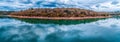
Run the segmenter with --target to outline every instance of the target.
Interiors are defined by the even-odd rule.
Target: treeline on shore
[[[97,12],[90,10],[81,9],[77,8],[52,8],[54,9],[48,8],[37,8],[33,9],[35,8],[31,8],[29,9],[15,12],[13,12],[9,15],[22,16],[30,16],[43,17],[86,17],[93,16],[91,17],[98,16],[109,16],[109,14],[107,13]]]

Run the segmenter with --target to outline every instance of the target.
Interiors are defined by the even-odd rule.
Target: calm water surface
[[[47,20],[31,19],[22,19],[12,18],[4,17],[0,17],[0,42],[120,42],[120,18],[118,17],[113,18],[101,19],[94,19],[78,20]]]

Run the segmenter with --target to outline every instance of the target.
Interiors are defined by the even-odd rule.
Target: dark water
[[[20,19],[14,18],[4,17],[0,17],[0,42],[120,42],[120,18],[118,17],[103,19],[94,19],[78,20],[47,20],[31,19]]]

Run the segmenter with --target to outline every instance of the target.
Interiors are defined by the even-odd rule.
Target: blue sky
[[[71,8],[72,7],[77,8],[81,8],[93,10],[98,11],[115,11],[120,10],[120,0],[0,0],[0,10],[20,10],[28,8],[50,8],[63,7],[67,7]]]

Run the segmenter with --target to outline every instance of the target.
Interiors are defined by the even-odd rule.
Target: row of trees
[[[106,14],[100,14],[100,13],[89,10],[80,9],[76,8],[56,8],[52,9],[48,8],[37,8],[35,9],[31,8],[31,9],[20,11],[11,13],[11,15],[24,16],[39,16],[43,17],[41,16],[46,17],[79,17],[92,16],[108,16],[108,14],[104,13]]]

